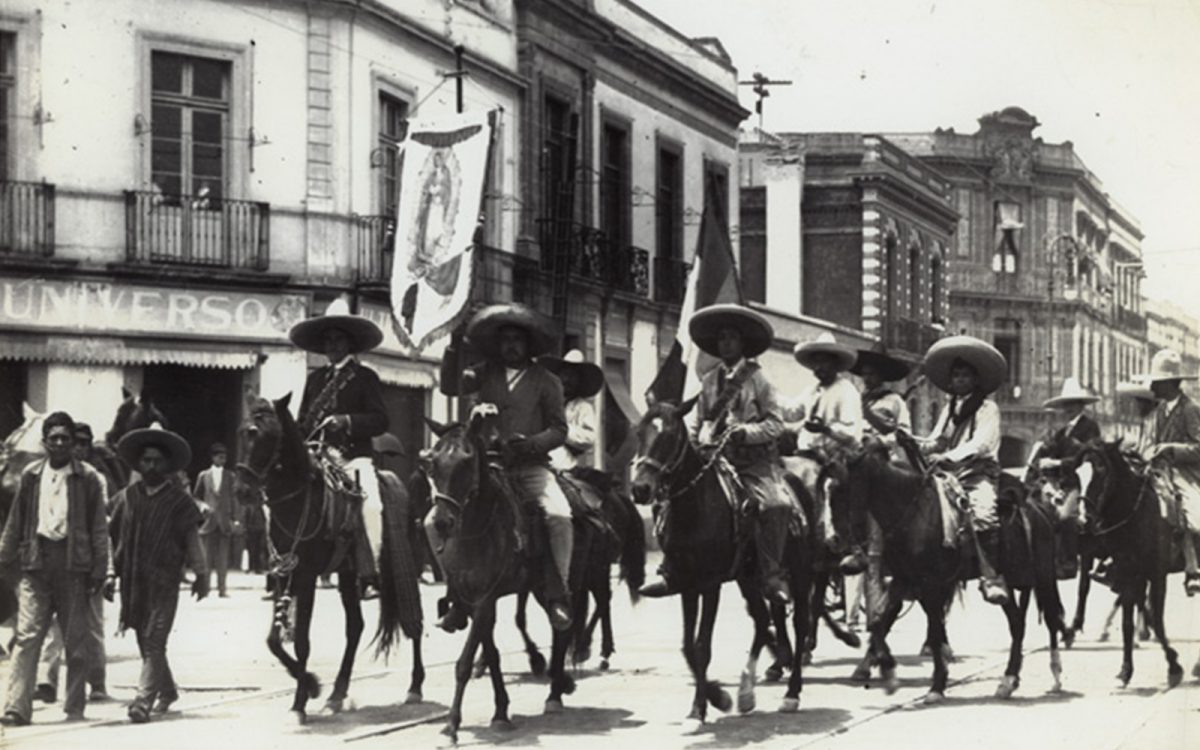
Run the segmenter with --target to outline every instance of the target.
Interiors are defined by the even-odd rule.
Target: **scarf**
[[[957,446],[964,433],[973,436],[975,415],[985,400],[985,394],[974,392],[961,402],[961,408],[955,409],[958,402],[957,397],[952,398],[950,405],[950,422],[953,426],[950,438],[950,446]]]
[[[327,376],[327,381],[310,406],[307,413],[303,417],[300,424],[302,435],[306,437],[328,416],[333,413],[338,395],[355,377],[356,371],[352,363],[348,363],[344,366],[334,368],[332,375]]]
[[[114,556],[114,566],[121,581],[120,629],[139,628],[145,623],[152,600],[165,593],[177,593],[186,557],[187,534],[199,525],[203,518],[183,486],[171,479],[167,484],[150,495],[144,482],[139,481],[126,489],[120,515],[118,544]]]

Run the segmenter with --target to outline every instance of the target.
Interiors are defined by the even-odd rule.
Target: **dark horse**
[[[494,639],[497,599],[529,589],[544,609],[547,605],[541,583],[546,565],[523,550],[517,530],[531,528],[526,512],[490,453],[496,437],[495,416],[475,414],[468,425],[441,425],[428,420],[438,439],[425,460],[433,507],[426,519],[426,532],[453,594],[471,609],[471,625],[455,670],[456,688],[444,733],[456,742],[462,718],[462,701],[477,649],[482,646],[484,659],[491,674],[495,709],[491,724],[495,728],[511,728],[508,712],[509,700]],[[550,691],[544,707],[547,713],[562,711],[562,696],[573,693],[576,683],[565,671],[565,658],[573,633],[554,631],[549,669]],[[571,590],[579,593],[593,533],[587,523],[576,522],[574,551],[571,566]],[[540,535],[524,534],[525,539],[539,539],[532,546],[540,547]]]
[[[236,468],[237,492],[243,503],[265,503],[270,511],[269,547],[275,605],[274,619],[267,640],[268,647],[298,683],[291,709],[298,724],[305,722],[307,701],[319,697],[320,683],[317,677],[306,669],[311,647],[310,630],[318,577],[332,569],[338,571],[338,590],[346,618],[346,643],[333,690],[326,702],[326,711],[337,713],[346,702],[354,659],[364,626],[358,583],[351,556],[331,530],[329,518],[347,510],[330,507],[327,498],[323,474],[315,468],[297,425],[288,408],[291,394],[273,402],[251,396],[247,397],[248,417],[240,429],[239,458]],[[413,639],[413,669],[407,702],[420,702],[424,674],[419,635]],[[295,599],[293,634],[295,657],[287,653],[283,641],[290,600]],[[387,569],[387,544],[380,567]],[[384,496],[384,511],[395,502]]]
[[[657,503],[661,544],[675,584],[679,588],[684,621],[683,652],[696,684],[690,719],[704,722],[709,704],[724,712],[733,707],[730,695],[708,676],[714,626],[723,582],[736,578],[755,627],[749,658],[741,677],[738,706],[742,713],[754,709],[758,658],[764,645],[774,647],[770,612],[752,565],[753,549],[740,538],[739,527],[755,521],[741,517],[726,495],[713,461],[706,461],[692,444],[683,418],[695,404],[694,398],[677,407],[664,401],[652,406],[638,425],[639,449],[634,465],[633,491],[636,501]],[[808,636],[812,562],[808,548],[797,534],[789,534],[784,556],[795,606],[792,617],[796,644],[804,644]],[[797,711],[802,683],[802,648],[792,653],[791,672],[781,711]]]
[[[1090,463],[1096,472],[1084,495],[1088,516],[1089,530],[1113,555],[1111,574],[1122,611],[1123,660],[1118,679],[1126,686],[1133,675],[1134,607],[1144,601],[1152,630],[1163,649],[1168,663],[1168,684],[1173,687],[1181,682],[1184,674],[1176,651],[1170,647],[1164,628],[1164,608],[1167,574],[1182,567],[1175,559],[1178,545],[1173,545],[1173,531],[1160,512],[1159,499],[1152,482],[1144,473],[1136,472],[1121,451],[1120,442],[1097,442],[1084,449],[1076,461]],[[1194,671],[1200,677],[1200,660]]]
[[[887,692],[896,690],[895,661],[885,640],[907,597],[919,601],[928,619],[927,638],[934,661],[932,686],[924,701],[929,705],[943,700],[948,678],[945,615],[957,586],[971,575],[961,550],[945,546],[941,504],[931,475],[888,461],[888,448],[877,442],[867,441],[861,454],[850,462],[850,486],[856,502],[864,502],[884,532],[883,558],[893,577],[881,615],[871,627],[867,659],[879,664]],[[1019,684],[1027,609],[1032,591],[1044,616],[1049,634],[1051,670],[1057,690],[1060,683],[1061,665],[1057,636],[1066,630],[1054,572],[1054,536],[1052,520],[1041,510],[1022,506],[1023,494],[1016,479],[1001,477],[1002,551],[1000,569],[1016,594],[1003,606],[1011,636],[1010,657],[996,695],[1007,699]]]

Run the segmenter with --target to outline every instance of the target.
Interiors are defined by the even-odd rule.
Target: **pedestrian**
[[[140,479],[121,492],[114,501],[113,527],[115,531],[114,569],[120,580],[120,629],[135,629],[142,665],[136,696],[127,713],[134,723],[147,723],[152,712],[164,714],[179,697],[167,658],[167,642],[177,610],[180,580],[186,562],[196,574],[191,590],[199,601],[207,597],[209,580],[198,530],[203,519],[185,486],[172,477],[190,462],[190,447],[178,434],[153,427],[134,430],[125,435],[118,444],[118,454],[140,472]]]
[[[231,540],[235,530],[237,503],[234,493],[234,483],[232,473],[225,470],[227,451],[222,443],[217,442],[210,447],[211,467],[200,472],[194,486],[193,495],[200,504],[204,520],[199,532],[205,550],[209,576],[216,571],[218,597],[227,598],[227,573],[229,565]]]
[[[15,499],[0,539],[0,571],[7,580],[18,574],[19,613],[5,711],[0,723],[9,726],[27,725],[31,722],[33,693],[39,652],[52,619],[56,616],[62,628],[67,664],[67,688],[63,707],[69,721],[82,721],[86,702],[85,684],[89,661],[87,614],[90,595],[102,589],[109,569],[109,545],[105,512],[105,482],[94,468],[72,457],[75,424],[69,415],[60,411],[47,416],[41,427],[46,458],[32,462],[21,474]]]

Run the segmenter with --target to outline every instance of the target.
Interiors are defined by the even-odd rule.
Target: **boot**
[[[453,633],[465,629],[469,623],[469,609],[463,604],[457,601],[449,601],[445,611],[436,622],[436,627],[448,633]]]
[[[658,569],[658,579],[648,582],[639,588],[639,595],[651,598],[659,598],[673,595],[679,592],[677,588],[673,586],[669,569],[666,559]]]
[[[862,573],[866,570],[868,561],[865,553],[860,545],[853,545],[850,550],[842,559],[839,564],[839,569],[843,575],[854,575]]]
[[[1005,605],[1009,600],[1008,587],[1002,576],[998,571],[995,564],[999,559],[999,531],[994,529],[975,532],[979,557],[980,575],[980,589],[986,602],[998,605]]]
[[[546,570],[548,613],[553,629],[564,632],[571,627],[572,619],[568,603],[570,599],[569,575],[573,549],[574,533],[573,523],[570,517],[551,516],[546,519],[546,526],[549,539],[550,552],[549,559],[551,563]]]

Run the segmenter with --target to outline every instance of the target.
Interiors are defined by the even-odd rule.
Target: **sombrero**
[[[827,331],[822,333],[815,340],[796,344],[793,353],[797,361],[806,368],[811,369],[815,366],[815,358],[820,355],[830,355],[836,358],[839,371],[849,370],[856,363],[857,355],[855,351],[844,345],[837,343],[832,333]]]
[[[890,355],[882,341],[869,350],[858,349],[856,363],[848,370],[853,374],[861,376],[863,367],[867,365],[871,366],[884,382],[898,381],[903,379],[910,373],[911,365]]]
[[[543,354],[553,347],[556,339],[552,323],[536,310],[520,303],[491,304],[475,314],[468,325],[466,335],[471,345],[477,350],[490,358],[495,356],[499,330],[506,326],[521,328],[528,333],[528,354],[533,357]]]
[[[402,444],[398,438],[391,433],[383,433],[372,438],[372,450],[376,453],[386,455],[405,456],[406,452]]]
[[[1099,397],[1093,395],[1083,388],[1077,378],[1071,377],[1064,381],[1060,395],[1043,402],[1043,407],[1049,409],[1060,408],[1069,404],[1078,403],[1090,404],[1099,401]]]
[[[162,449],[166,455],[168,463],[165,473],[170,474],[186,468],[191,462],[191,449],[186,440],[176,433],[156,426],[132,430],[121,438],[117,446],[118,454],[131,466],[136,468],[145,447],[156,446]]]
[[[718,334],[724,328],[732,328],[740,333],[743,344],[743,356],[748,358],[757,356],[769,349],[774,337],[773,328],[764,316],[742,305],[724,303],[707,306],[695,312],[688,323],[688,331],[691,338],[702,351],[714,356],[720,356],[717,348]]]
[[[605,381],[603,372],[598,365],[585,361],[583,353],[574,348],[561,358],[550,356],[544,356],[539,359],[540,363],[553,373],[558,374],[568,369],[573,370],[576,374],[579,389],[578,398],[588,398],[594,396],[602,389]]]
[[[1195,380],[1197,375],[1186,375],[1182,374],[1183,367],[1181,358],[1178,352],[1170,349],[1162,349],[1153,355],[1150,371],[1146,378],[1148,384],[1164,381],[1175,380]]]
[[[289,331],[289,338],[297,346],[309,352],[324,353],[324,334],[331,329],[338,329],[344,332],[350,340],[350,353],[360,353],[374,348],[382,342],[383,336],[382,332],[374,322],[364,317],[350,314],[348,305],[344,299],[338,298],[329,304],[324,314],[303,320],[293,325]]]
[[[1133,382],[1122,382],[1117,384],[1116,389],[1117,396],[1123,396],[1145,401],[1157,401],[1156,397],[1143,376],[1139,378],[1135,378]]]
[[[935,386],[949,393],[951,381],[951,371],[954,364],[960,360],[972,366],[979,375],[978,387],[985,393],[993,393],[1007,378],[1007,363],[1002,354],[994,347],[979,339],[964,335],[957,335],[938,340],[930,348],[926,354],[922,365],[923,371],[927,377]]]

